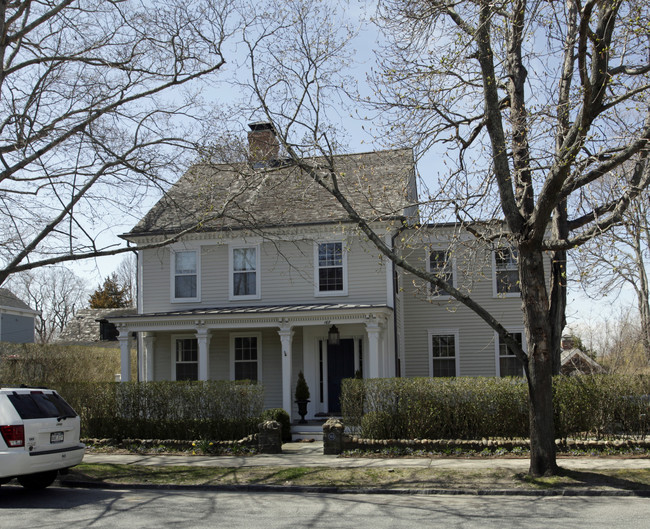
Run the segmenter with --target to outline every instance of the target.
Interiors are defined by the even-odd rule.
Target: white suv
[[[0,484],[6,483],[16,477],[20,484],[26,488],[39,489],[49,486],[55,479],[59,471],[65,470],[81,462],[85,451],[85,445],[80,442],[80,418],[65,400],[54,390],[39,388],[20,387],[22,388],[0,388]]]

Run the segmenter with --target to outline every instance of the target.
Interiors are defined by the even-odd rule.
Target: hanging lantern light
[[[331,345],[339,345],[340,341],[340,336],[338,328],[334,325],[332,325],[329,330],[328,333],[328,344]]]

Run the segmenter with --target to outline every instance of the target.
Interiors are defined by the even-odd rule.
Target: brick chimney
[[[248,124],[251,130],[248,132],[249,150],[250,159],[253,163],[266,162],[273,160],[277,160],[279,155],[279,144],[276,136],[276,132],[272,124],[267,122],[256,122]]]
[[[564,350],[569,350],[575,347],[575,341],[573,336],[565,334],[561,338],[561,349]]]

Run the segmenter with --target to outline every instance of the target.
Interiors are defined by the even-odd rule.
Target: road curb
[[[147,490],[175,490],[182,491],[201,490],[199,491],[295,493],[338,494],[417,495],[490,496],[565,497],[650,497],[650,489],[634,490],[567,489],[549,490],[489,489],[395,489],[373,488],[358,488],[352,489],[333,486],[298,486],[253,484],[245,485],[192,485],[170,484],[120,484],[60,479],[58,483],[63,487],[72,488],[107,489],[113,490],[120,489]]]

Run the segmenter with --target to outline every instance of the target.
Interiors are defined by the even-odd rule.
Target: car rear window
[[[76,417],[76,412],[57,393],[45,393],[36,391],[28,393],[14,393],[7,396],[22,419],[40,419],[45,418]]]

